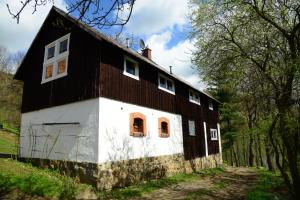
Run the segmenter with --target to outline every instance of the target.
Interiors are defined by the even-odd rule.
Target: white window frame
[[[42,79],[41,84],[57,79],[62,77],[67,76],[68,66],[69,47],[70,41],[70,33],[56,40],[45,46],[44,59],[43,66]],[[57,75],[58,69],[58,62],[62,60],[65,59],[66,61],[66,68],[64,73],[58,74]],[[64,40],[68,39],[67,50],[67,51],[60,53],[59,52],[60,42],[64,41]],[[46,73],[46,67],[51,64],[52,64],[53,67],[52,72],[52,77],[46,79],[45,77]],[[48,53],[48,49],[52,47],[55,47],[54,57],[47,59]]]
[[[188,120],[188,127],[189,131],[188,129],[189,132],[189,136],[196,136],[196,130],[194,129],[196,129],[195,125],[195,121],[193,120]],[[189,126],[193,126],[193,130],[191,127]],[[194,130],[194,132],[191,131]]]
[[[198,105],[201,105],[200,98],[200,94],[197,92],[193,90],[189,90],[189,101]],[[191,98],[191,94],[193,94],[193,96],[196,95],[198,95],[199,101],[197,101]]]
[[[139,66],[138,62],[127,56],[124,56],[124,69],[123,74],[129,77],[134,79],[139,80]],[[134,63],[135,71],[135,75],[131,74],[126,71],[127,67],[126,61],[130,61],[130,62]]]
[[[217,129],[213,129],[211,128],[210,130],[211,140],[218,140],[218,133]]]
[[[175,95],[175,84],[173,80],[159,73],[158,76],[158,88],[171,94]],[[170,90],[168,89],[160,86],[160,77],[164,78],[166,81],[166,86],[167,88],[167,81],[169,81],[173,84],[172,85],[173,90]]]
[[[213,102],[210,98],[208,101],[208,105],[210,110],[213,110]]]

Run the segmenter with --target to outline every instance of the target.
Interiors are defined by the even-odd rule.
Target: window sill
[[[133,132],[132,135],[134,137],[143,137],[146,135],[144,133],[140,132]]]
[[[189,100],[189,102],[199,105],[202,105],[200,103],[192,100]]]
[[[41,84],[43,84],[57,79],[67,76],[67,73],[62,73],[64,74],[57,75],[57,76],[42,80]]]
[[[175,95],[175,92],[173,91],[171,91],[165,88],[158,86],[158,88],[173,95]]]
[[[159,135],[161,136],[159,137],[164,138],[168,138],[170,136],[167,134],[163,133]]]
[[[124,70],[123,75],[125,75],[136,80],[139,80],[139,77],[131,74],[125,71]]]
[[[209,110],[212,110],[213,112],[213,108],[209,107]]]
[[[189,133],[189,136],[196,137],[196,135],[190,135]]]
[[[217,141],[219,139],[215,138],[211,138],[212,141]]]

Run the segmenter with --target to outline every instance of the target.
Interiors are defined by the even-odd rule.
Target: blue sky
[[[199,89],[203,89],[204,85],[199,82],[200,80],[196,71],[192,69],[192,65],[190,60],[192,51],[194,50],[193,42],[188,39],[188,34],[190,30],[190,26],[188,16],[189,10],[188,0],[136,0],[131,18],[125,27],[123,33],[129,35],[133,35],[134,37],[143,39],[152,51],[152,57],[155,62],[169,70],[169,65],[173,66],[173,72],[187,81]],[[2,0],[0,4],[0,45],[5,46],[11,54],[20,51],[26,51],[29,47],[34,37],[38,31],[53,4],[49,2],[46,6],[40,7],[34,15],[32,15],[32,8],[28,7],[22,14],[19,25],[9,15],[6,7],[6,3],[10,4],[13,10],[19,8],[20,4],[15,0]],[[65,10],[66,6],[65,0],[55,0],[53,5]],[[101,30],[107,32],[114,32],[111,30]]]

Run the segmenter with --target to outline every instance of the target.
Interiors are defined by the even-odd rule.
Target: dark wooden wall
[[[196,104],[189,102],[189,86],[175,79],[175,96],[158,88],[158,73],[161,73],[167,76],[169,75],[139,59],[131,56],[107,42],[103,42],[100,46],[104,49],[102,52],[100,78],[100,96],[109,98],[142,106],[173,113],[180,114],[182,117],[184,150],[186,159],[205,156],[205,148],[203,122],[205,121],[207,125],[208,142],[209,150],[209,154],[213,154],[218,153],[218,141],[211,141],[209,128],[217,128],[218,118],[218,105],[214,101],[214,110],[212,111],[208,109],[208,97],[202,93],[200,96],[201,102],[200,106]],[[123,74],[124,55],[128,56],[139,62],[139,80],[131,78]],[[196,136],[189,136],[188,127],[188,120],[194,120],[196,128]]]
[[[21,70],[17,73],[16,78],[24,81],[23,99],[22,106],[22,113],[28,112],[40,109],[64,104],[97,97],[99,96],[99,89],[100,55],[101,53],[100,42],[76,26],[65,19],[55,12],[51,12],[49,17],[42,28],[23,63]],[[70,40],[67,76],[41,84],[45,46],[68,33],[71,33]]]

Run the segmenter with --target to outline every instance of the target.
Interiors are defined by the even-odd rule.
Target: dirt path
[[[171,200],[192,199],[213,200],[211,199],[226,200],[232,199],[235,200],[246,199],[246,194],[254,188],[257,181],[256,174],[254,171],[248,168],[238,168],[228,167],[225,172],[212,178],[212,177],[203,178],[198,180],[187,182],[183,182],[176,185],[161,189],[154,192],[146,195],[136,199],[145,199],[143,200],[156,199]]]

